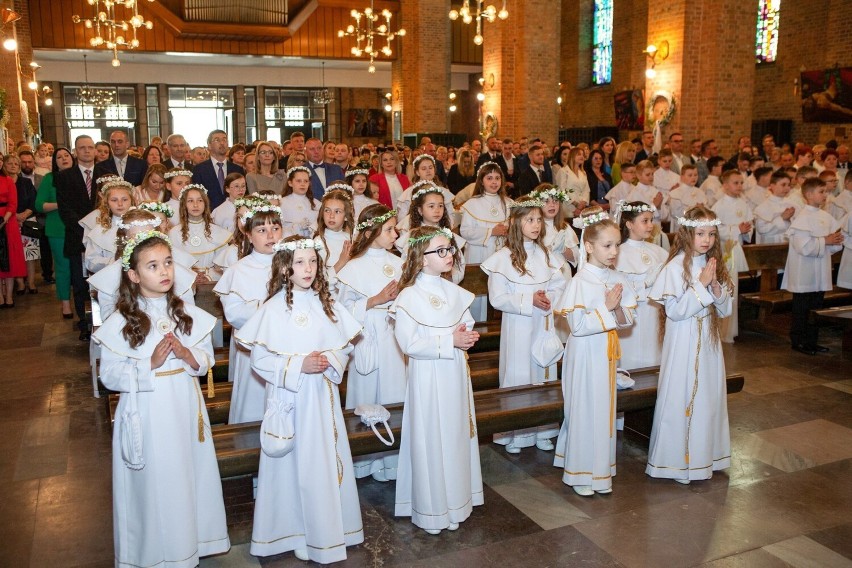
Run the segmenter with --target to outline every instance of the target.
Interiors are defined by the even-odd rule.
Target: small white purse
[[[376,436],[387,446],[393,446],[395,442],[394,434],[388,424],[390,413],[386,408],[381,405],[375,404],[360,404],[354,410],[354,414],[361,417],[361,422],[366,425],[371,427]],[[390,442],[380,433],[375,426],[380,423],[384,424],[385,430],[390,438]]]
[[[546,368],[554,364],[561,358],[564,353],[564,347],[556,332],[555,327],[551,319],[551,314],[544,315],[537,311],[533,315],[534,334],[531,346],[531,354],[533,362],[542,368]]]
[[[119,436],[122,459],[128,468],[134,470],[142,470],[146,464],[143,453],[143,433],[142,420],[138,408],[138,392],[136,376],[132,381],[132,388],[129,393],[129,403],[122,412]],[[134,373],[137,371],[134,366]]]
[[[617,368],[616,373],[616,382],[617,390],[623,390],[631,388],[635,385],[635,381],[631,377],[629,371],[625,370],[626,369]]]
[[[279,396],[279,387],[273,387],[273,394],[266,400],[267,407],[261,424],[260,433],[261,448],[266,455],[273,458],[284,457],[292,451],[295,445],[295,408],[292,402],[282,400]]]

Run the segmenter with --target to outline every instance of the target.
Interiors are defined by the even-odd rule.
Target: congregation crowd
[[[616,390],[631,387],[628,370],[660,366],[659,390],[646,474],[687,484],[731,466],[722,344],[737,337],[738,274],[750,270],[742,247],[750,243],[786,244],[790,249],[781,287],[794,293],[791,347],[810,356],[825,350],[807,316],[834,285],[852,289],[852,181],[846,144],[777,144],[767,134],[758,148],[744,135],[732,157],[720,156],[717,139],[686,140],[678,131],[661,140],[648,131],[635,140],[551,144],[538,138],[472,140],[455,149],[422,137],[415,149],[394,144],[353,146],[293,133],[288,140],[230,144],[227,132],[213,130],[205,147],[190,148],[180,133],[139,148],[117,130],[105,142],[79,135],[71,148],[22,144],[4,157],[0,183],[2,308],[12,308],[20,295],[37,292],[36,272],[55,287],[64,318],[76,317],[80,341],[97,341],[102,384],[122,393],[115,419],[113,469],[115,541],[117,566],[196,566],[199,558],[230,548],[216,455],[198,379],[213,367],[216,318],[195,306],[194,293],[202,283],[212,283],[232,330],[228,374],[234,385],[228,424],[263,421],[251,553],[261,557],[293,550],[299,559],[327,563],[345,559],[347,547],[365,540],[355,478],[395,481],[395,513],[434,535],[457,529],[484,500],[474,405],[466,353],[480,337],[474,327],[488,319],[488,304],[501,313],[499,367],[501,388],[555,381],[561,359],[565,422],[495,435],[494,441],[512,455],[530,448],[553,453],[565,484],[584,497],[611,493],[616,469]],[[400,451],[352,459],[343,423],[342,408],[381,414],[375,405],[405,403]],[[488,295],[476,297],[463,287],[467,265],[478,265],[488,278]],[[846,246],[836,277],[830,256]],[[344,402],[336,386],[347,381]]]

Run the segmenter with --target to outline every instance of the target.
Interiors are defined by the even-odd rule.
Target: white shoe
[[[690,484],[690,480],[688,479],[674,479],[679,483],[684,485],[688,485]]]
[[[383,482],[383,483],[388,481],[388,479],[385,474],[384,470],[380,470],[373,473],[372,474],[373,479],[379,482]]]
[[[448,530],[453,531],[455,531],[459,529],[459,523],[451,522],[449,525]]]
[[[306,549],[295,549],[294,551],[294,555],[295,555],[297,559],[304,561],[309,561],[309,557],[308,552]]]
[[[507,453],[512,454],[520,454],[522,449],[518,447],[513,444],[510,443],[505,446],[505,449]]]
[[[599,490],[595,490],[596,493],[603,494],[608,494],[612,493],[612,489],[610,486],[610,488]]]
[[[543,451],[550,451],[554,450],[554,445],[550,439],[544,439],[536,441],[536,447]]]
[[[425,531],[426,532],[431,535],[438,535],[442,532],[441,531],[440,529],[424,529]]]
[[[572,488],[578,495],[587,497],[592,496],[596,493],[590,486],[572,486]]]

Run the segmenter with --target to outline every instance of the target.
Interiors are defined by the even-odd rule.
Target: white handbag
[[[623,390],[631,388],[635,385],[635,381],[630,376],[630,372],[624,369],[617,368],[616,373],[616,380],[617,390]]]
[[[535,364],[543,368],[546,368],[556,363],[562,356],[564,352],[564,347],[556,332],[555,327],[551,320],[552,314],[543,315],[537,310],[533,315],[534,336],[531,346],[531,356]]]
[[[295,408],[292,402],[282,400],[279,395],[279,387],[273,387],[273,392],[266,402],[267,407],[261,424],[260,433],[261,448],[266,455],[273,458],[284,457],[292,451],[295,445]]]
[[[375,404],[360,404],[354,410],[354,414],[361,417],[362,423],[371,427],[376,436],[387,446],[393,446],[395,442],[395,438],[393,433],[387,422],[390,417],[390,413],[386,408],[381,405]],[[383,437],[376,427],[378,423],[384,424],[385,430],[390,437],[390,441]]]
[[[144,469],[145,463],[143,452],[143,437],[142,420],[138,408],[138,393],[136,376],[132,381],[132,388],[129,393],[129,403],[122,412],[119,436],[122,459],[128,468],[134,470]]]

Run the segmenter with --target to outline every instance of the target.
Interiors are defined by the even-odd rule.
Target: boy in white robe
[[[754,175],[756,182],[747,188],[744,183],[744,195],[753,210],[770,196],[769,186],[773,172],[772,168],[768,167],[763,167],[756,171]]]
[[[770,196],[755,208],[756,244],[787,243],[787,234],[792,218],[796,212],[794,204],[787,199],[791,189],[789,176],[781,171],[772,173],[769,185]]]
[[[680,176],[675,172],[671,168],[674,159],[672,151],[667,148],[663,148],[659,153],[658,161],[659,167],[653,174],[653,184],[664,196],[668,196],[671,190],[678,186],[680,182]]]
[[[722,188],[722,184],[720,178],[725,160],[717,155],[707,160],[707,165],[709,174],[700,187],[705,193],[707,197],[706,205],[711,206],[722,197],[723,193]]]
[[[843,188],[838,195],[829,197],[827,210],[835,219],[839,220],[848,215],[852,214],[852,175],[846,175],[843,181]]]
[[[621,181],[608,191],[604,198],[610,203],[613,204],[619,201],[625,201],[630,192],[633,188],[636,181],[636,165],[632,163],[628,162],[621,165]]]
[[[697,167],[693,164],[684,164],[681,169],[680,184],[672,189],[669,194],[670,218],[670,231],[675,234],[678,229],[678,224],[677,219],[683,216],[687,210],[697,205],[704,205],[707,199],[705,193],[699,188],[695,186],[698,179],[698,174]]]
[[[644,160],[637,165],[637,183],[628,195],[626,201],[630,202],[641,201],[649,205],[654,205],[656,209],[653,217],[655,228],[651,242],[668,251],[670,246],[668,238],[662,231],[661,222],[670,219],[669,196],[660,191],[653,185],[654,175],[654,164],[648,160]]]

